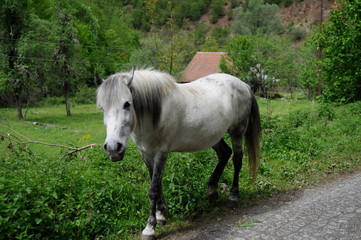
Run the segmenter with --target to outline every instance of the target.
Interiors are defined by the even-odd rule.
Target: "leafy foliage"
[[[240,7],[235,10],[235,20],[232,26],[233,32],[240,34],[248,34],[253,35],[259,32],[270,34],[271,33],[279,33],[282,27],[281,19],[279,13],[279,7],[274,4],[264,4],[263,0],[249,0],[244,7]]]
[[[42,134],[50,139],[58,138],[68,142],[77,139],[83,143],[88,140],[97,142],[99,146],[73,157],[50,150],[39,149],[33,151],[36,156],[32,156],[28,150],[16,148],[13,153],[5,147],[10,143],[0,138],[0,230],[0,239],[95,239],[99,238],[112,239],[134,239],[133,233],[137,233],[144,227],[149,209],[147,191],[149,184],[149,174],[134,144],[129,142],[125,159],[117,163],[110,162],[100,147],[104,137],[100,111],[93,114],[94,105],[75,107],[72,122],[60,113],[62,108],[43,108],[31,109],[29,117],[30,121],[43,120],[72,129],[76,128],[81,131],[78,135],[66,130],[39,128],[21,122],[8,120],[1,123],[15,125],[20,132],[31,131]],[[240,179],[240,199],[242,206],[268,196],[271,192],[300,187],[328,173],[352,168],[360,164],[359,151],[361,127],[361,102],[340,106],[299,101],[285,102],[273,99],[271,104],[274,111],[268,121],[264,110],[268,100],[258,99],[261,110],[262,127],[264,130],[262,144],[262,160],[259,176],[255,185],[250,184],[251,178],[246,167],[242,169]],[[215,209],[206,202],[207,180],[217,163],[217,157],[212,149],[198,153],[172,153],[169,157],[163,180],[164,192],[168,202],[170,221],[188,218]],[[233,178],[232,164],[228,163],[220,181],[227,186],[231,185]],[[221,191],[219,206],[224,205],[229,192]],[[15,110],[7,108],[7,113],[10,117]],[[230,143],[229,135],[225,140]]]
[[[112,8],[107,5],[97,6],[94,1],[89,1],[84,4],[80,1],[55,1],[51,0],[31,1],[12,1],[2,0],[1,5],[0,30],[1,34],[0,39],[2,46],[0,54],[0,105],[10,106],[17,105],[19,119],[22,119],[22,105],[33,103],[40,100],[47,95],[56,96],[64,95],[67,100],[69,95],[73,94],[78,83],[93,86],[93,77],[95,72],[105,75],[121,70],[130,57],[131,51],[139,46],[138,32],[127,27],[121,16],[123,12],[122,6],[118,3],[119,8]],[[66,100],[68,113],[70,115],[70,105]]]
[[[220,62],[220,67],[223,72],[226,72],[236,76],[240,76],[242,78],[246,77],[251,66],[255,66],[256,62],[252,55],[254,51],[254,46],[249,36],[243,35],[239,35],[228,42],[226,46],[226,50],[228,54],[228,59],[222,59],[221,64]]]
[[[324,96],[327,100],[346,103],[361,99],[361,73],[360,69],[361,61],[361,1],[357,0],[353,1],[345,0],[343,6],[338,10],[333,10],[330,16],[329,24],[325,25],[322,35],[322,45],[323,50],[322,71],[324,74],[325,87],[324,92]]]
[[[298,61],[298,67],[300,71],[297,76],[297,82],[306,95],[308,100],[314,99],[317,93],[318,79],[318,75],[316,53],[316,49],[313,45],[306,42],[302,48],[301,46],[300,53]]]
[[[2,61],[0,62],[1,70],[0,89],[3,94],[1,94],[5,101],[16,105],[18,109],[18,118],[19,120],[23,119],[22,109],[22,105],[25,101],[26,95],[27,92],[33,90],[29,87],[33,84],[27,84],[27,80],[29,80],[29,72],[26,65],[23,60],[21,54],[18,50],[21,45],[21,41],[29,23],[29,1],[23,1],[17,0],[15,1],[5,0],[0,1],[1,6],[0,13],[0,37],[1,47],[0,54]]]
[[[295,64],[297,53],[291,46],[289,38],[284,37],[282,38],[276,35],[255,34],[257,35],[240,35],[230,40],[226,46],[226,50],[228,53],[228,58],[222,60],[220,66],[223,71],[239,77],[249,83],[255,92],[262,89],[267,89],[270,82],[279,81],[291,90],[296,84],[294,79],[298,71]],[[258,64],[261,67],[266,80],[268,81],[260,81],[260,78],[251,69],[257,67]]]
[[[301,2],[303,0],[265,0],[265,3],[276,4],[280,6],[288,7],[289,6],[293,3],[297,2]]]
[[[211,17],[211,21],[212,23],[216,23],[217,22],[219,17],[221,17],[225,15],[224,9],[225,1],[223,0],[213,0],[211,6],[212,10]]]

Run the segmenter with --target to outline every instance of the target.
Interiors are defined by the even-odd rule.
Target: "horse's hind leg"
[[[242,167],[243,153],[242,149],[243,137],[244,133],[243,132],[238,130],[239,131],[234,132],[230,132],[231,139],[232,141],[233,153],[234,153],[233,157],[234,171],[234,175],[232,187],[230,191],[230,195],[227,201],[227,206],[231,208],[237,207],[237,199],[239,192],[239,177],[240,171]]]
[[[207,193],[209,202],[212,203],[216,202],[218,198],[218,193],[217,188],[218,182],[229,159],[232,153],[232,152],[231,148],[227,145],[223,139],[221,139],[216,145],[212,147],[216,152],[219,160],[217,165],[208,182],[208,189]]]

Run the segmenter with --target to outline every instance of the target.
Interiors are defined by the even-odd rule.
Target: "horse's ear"
[[[124,80],[125,84],[128,86],[130,86],[132,81],[134,77],[135,68],[134,65],[129,73],[128,77]]]
[[[94,77],[95,82],[97,86],[100,86],[103,82],[104,80],[100,77],[98,73],[96,73]]]

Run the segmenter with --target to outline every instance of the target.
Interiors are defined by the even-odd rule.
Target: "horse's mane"
[[[170,92],[176,88],[176,84],[174,78],[170,75],[159,71],[149,69],[139,70],[135,72],[134,78],[130,87],[131,92],[132,92],[134,108],[137,116],[138,124],[140,127],[143,117],[147,115],[150,116],[154,127],[158,127],[162,110],[162,101]]]
[[[162,100],[174,90],[177,86],[174,78],[170,75],[166,73],[151,69],[141,69],[135,71],[133,79],[129,87],[133,98],[133,104],[137,119],[138,126],[141,127],[141,125],[145,116],[150,116],[154,128],[158,127],[162,110]],[[120,89],[122,86],[120,81],[129,76],[129,73],[118,73],[108,77],[108,79],[98,88],[97,104],[100,108],[103,104],[108,106],[119,103],[121,91]]]

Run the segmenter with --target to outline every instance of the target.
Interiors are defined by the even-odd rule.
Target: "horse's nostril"
[[[104,144],[104,150],[107,151],[107,144]]]
[[[117,146],[116,151],[119,152],[120,152],[122,148],[122,144],[121,143],[117,143]]]

